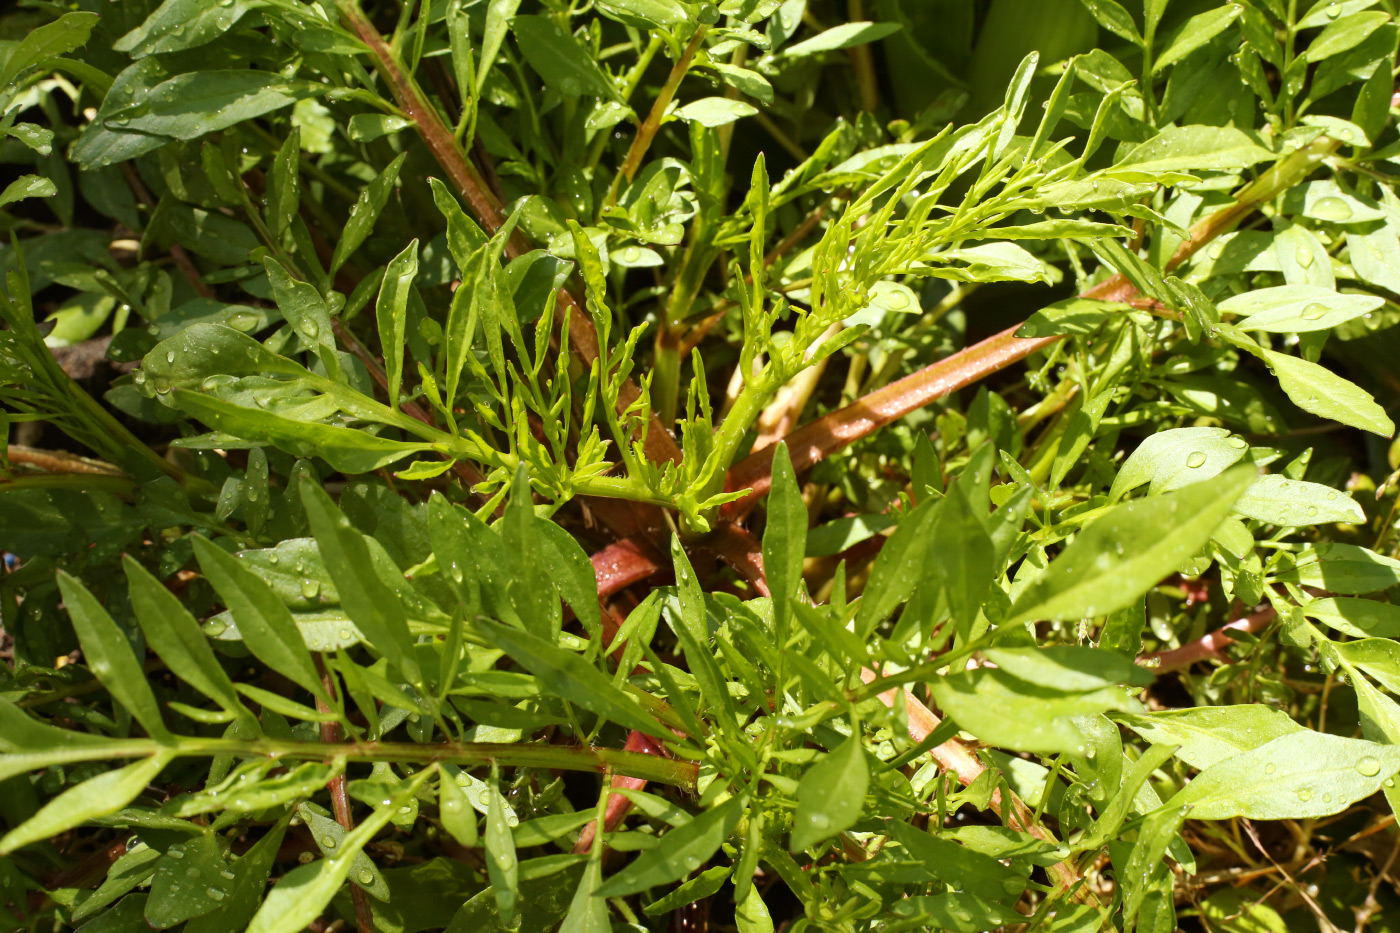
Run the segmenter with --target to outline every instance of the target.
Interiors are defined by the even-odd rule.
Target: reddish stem
[[[605,832],[615,831],[624,821],[632,806],[632,801],[624,795],[610,793],[605,808],[603,827]],[[664,756],[664,750],[651,737],[633,730],[629,735],[623,750],[656,756]],[[573,851],[577,853],[586,853],[590,851],[598,830],[598,825],[595,821],[584,825]],[[645,779],[615,775],[610,777],[610,788],[642,791],[648,783]]]
[[[1174,649],[1144,654],[1137,659],[1137,663],[1153,668],[1158,674],[1185,669],[1200,661],[1222,657],[1221,651],[1235,642],[1228,633],[1232,631],[1255,633],[1267,627],[1276,618],[1277,612],[1271,607],[1265,607],[1246,617],[1233,621],[1198,639]]]
[[[341,773],[329,781],[327,785],[336,821],[348,832],[354,830],[355,824],[348,797],[345,774]],[[352,883],[350,889],[358,933],[374,933],[372,914],[366,892],[357,885]],[[328,671],[320,654],[315,654],[314,660],[327,695],[333,698],[337,694],[334,679]],[[320,726],[321,741],[329,745],[339,744],[342,737],[339,724],[335,722],[322,722]],[[332,711],[318,695],[315,700],[318,711],[324,713]]]

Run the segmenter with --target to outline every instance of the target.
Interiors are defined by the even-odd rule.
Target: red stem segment
[[[1250,633],[1255,633],[1267,627],[1278,615],[1272,607],[1265,607],[1250,615],[1234,621],[1194,641],[1173,649],[1145,654],[1137,658],[1137,663],[1153,668],[1158,674],[1185,669],[1200,661],[1221,657],[1221,651],[1235,642],[1228,633],[1232,631]]]

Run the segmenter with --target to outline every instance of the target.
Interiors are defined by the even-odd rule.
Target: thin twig
[[[345,775],[342,771],[327,784],[336,821],[349,833],[354,830],[355,824],[348,797]],[[356,884],[351,883],[350,890],[357,926],[359,933],[375,933],[371,910],[366,892]],[[334,679],[327,669],[322,655],[318,653],[313,657],[327,696],[336,697],[336,687]],[[338,744],[342,738],[340,726],[335,722],[322,722],[320,726],[321,740],[328,745]],[[317,711],[324,713],[333,712],[319,695],[315,700]]]

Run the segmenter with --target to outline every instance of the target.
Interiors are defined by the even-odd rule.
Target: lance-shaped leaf
[[[325,565],[336,585],[342,605],[373,647],[398,668],[409,682],[421,686],[422,677],[403,607],[395,593],[371,570],[370,550],[361,534],[354,528],[315,479],[305,479],[302,484],[302,500]]]
[[[859,818],[864,806],[869,779],[869,770],[858,726],[852,735],[805,772],[797,788],[798,804],[790,840],[790,850],[797,852],[808,850],[824,840],[853,826]]]
[[[248,649],[271,668],[324,700],[328,701],[310,654],[289,610],[262,578],[245,567],[234,557],[202,537],[192,536],[194,550],[202,571],[228,608]]]
[[[1072,620],[1108,613],[1128,605],[1206,545],[1215,529],[1230,513],[1237,499],[1255,479],[1255,471],[1242,465],[1207,483],[1194,484],[1173,492],[1118,505],[1080,531],[1074,540],[1022,593],[1013,606],[1006,625],[1038,618]]]
[[[388,385],[389,404],[397,409],[403,371],[407,310],[410,291],[418,270],[418,239],[414,240],[389,262],[382,283],[376,308],[378,325]]]
[[[50,838],[80,825],[88,820],[118,811],[137,797],[174,757],[174,752],[163,751],[157,754],[112,771],[106,772],[68,789],[50,801],[33,816],[0,839],[0,856],[5,856],[23,846]]]
[[[537,677],[547,691],[627,728],[664,738],[668,734],[632,698],[611,683],[611,679],[579,655],[525,631],[478,618],[475,626],[487,640]]]
[[[89,669],[108,691],[143,727],[152,737],[163,740],[170,737],[142,664],[133,651],[129,641],[93,594],[76,578],[61,570],[57,572],[58,583]]]
[[[269,893],[247,929],[247,933],[299,933],[318,917],[345,882],[353,865],[353,857],[386,825],[402,806],[412,799],[415,791],[437,768],[425,768],[412,778],[384,805],[376,808],[374,812],[344,837],[336,847],[336,855],[300,866],[285,874]]]
[[[762,546],[764,568],[773,600],[774,621],[780,644],[784,642],[791,618],[790,600],[798,595],[808,530],[808,514],[785,443],[780,442],[774,454],[772,486],[768,500],[767,519]]]
[[[1400,747],[1378,745],[1368,741],[1303,730],[1276,739],[1252,750],[1220,761],[1201,773],[1166,803],[1168,807],[1188,807],[1189,818],[1214,820],[1241,817],[1266,820],[1320,818],[1341,812],[1353,803],[1373,794],[1400,769]]]
[[[606,881],[596,892],[597,896],[610,897],[623,896],[675,881],[697,870],[713,856],[733,830],[748,803],[745,797],[736,795],[663,835],[660,843],[643,854],[624,869]]]
[[[220,664],[198,623],[176,596],[132,558],[126,556],[123,562],[134,612],[149,645],[175,675],[217,703],[228,712],[246,719],[250,726],[255,725],[252,715],[240,702],[231,680]]]

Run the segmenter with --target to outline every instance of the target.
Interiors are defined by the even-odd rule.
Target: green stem
[[[164,752],[191,758],[227,756],[295,761],[322,761],[334,758],[367,762],[381,761],[422,765],[449,763],[469,768],[492,765],[603,773],[610,772],[694,791],[698,770],[694,763],[607,748],[561,746],[544,743],[457,743],[423,744],[407,742],[351,741],[336,743],[287,741],[264,738],[253,740],[180,736],[173,745],[143,738],[106,741],[38,753],[0,756],[0,771],[14,773],[11,765],[22,764],[25,772],[60,764],[146,757]]]

